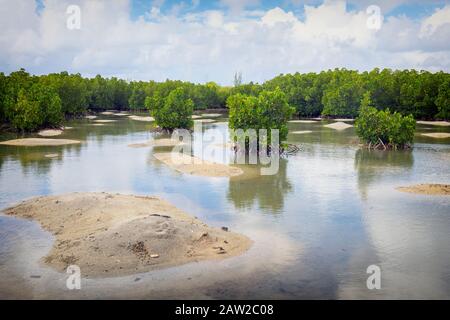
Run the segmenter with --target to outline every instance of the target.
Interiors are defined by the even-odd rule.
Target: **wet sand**
[[[439,126],[450,126],[450,122],[446,121],[417,121],[418,124],[430,125]]]
[[[55,129],[49,129],[47,130],[42,130],[38,132],[39,137],[40,136],[47,137],[57,136],[62,134],[63,132],[63,130]]]
[[[429,195],[450,195],[450,185],[446,184],[417,184],[419,185],[415,185],[406,187],[398,187],[397,190],[404,192],[420,194]]]
[[[423,133],[420,135],[433,138],[443,139],[446,138],[450,138],[450,133],[447,133],[440,132],[436,133]]]
[[[352,125],[347,124],[343,122],[336,122],[323,126],[325,127],[337,130],[344,130],[348,128],[352,127]]]
[[[23,139],[17,139],[0,142],[0,145],[21,146],[58,146],[72,144],[78,144],[82,142],[78,140],[60,139],[56,139],[34,138],[25,138]]]
[[[166,152],[168,153],[155,153],[153,156],[158,160],[162,162],[171,168],[179,172],[208,177],[232,177],[241,175],[243,173],[242,169],[218,163],[202,160],[198,158],[184,154],[176,154]]]
[[[167,202],[161,199],[154,197],[101,193],[72,193],[63,195],[38,197],[23,202],[3,211],[7,215],[36,220],[46,230],[52,233],[56,239],[50,252],[42,259],[43,263],[63,273],[69,265],[78,265],[81,269],[84,277],[105,277],[129,275],[203,260],[216,260],[238,255],[246,251],[253,242],[246,237],[223,229],[210,227]]]

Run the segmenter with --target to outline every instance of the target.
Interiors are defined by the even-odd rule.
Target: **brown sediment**
[[[165,153],[156,153],[152,155],[157,159],[173,169],[182,173],[186,173],[194,175],[204,176],[209,177],[232,177],[241,175],[243,172],[243,170],[239,168],[223,164],[208,161],[204,160],[188,155],[180,153]]]
[[[352,127],[352,125],[347,124],[343,122],[336,122],[323,126],[325,127],[337,130],[344,130],[348,128]]]
[[[404,192],[420,194],[431,195],[450,195],[450,185],[448,184],[417,184],[419,185],[415,185],[406,187],[398,187],[397,190]]]
[[[446,138],[450,138],[450,133],[447,133],[440,132],[436,133],[423,133],[420,135],[433,138],[439,138],[441,139]]]
[[[35,138],[24,138],[22,139],[17,139],[5,141],[0,142],[1,145],[20,146],[58,146],[72,144],[78,144],[82,142],[78,140],[61,139],[57,139]]]
[[[72,193],[66,195],[38,197],[26,201],[3,211],[9,215],[36,220],[46,230],[52,233],[56,239],[53,247],[47,256],[42,259],[44,263],[62,272],[70,265],[74,264],[80,267],[83,277],[105,277],[129,275],[202,260],[221,259],[241,254],[251,246],[252,241],[245,236],[218,228],[210,227],[167,202],[156,197],[150,197],[102,193]]]

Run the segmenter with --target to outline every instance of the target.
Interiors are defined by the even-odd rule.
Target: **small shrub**
[[[171,131],[178,128],[191,128],[193,123],[191,118],[193,111],[195,105],[184,88],[180,87],[171,91],[166,98],[156,92],[153,96],[146,98],[145,103],[151,114],[155,119],[156,123],[163,129]]]
[[[413,141],[415,128],[415,121],[412,115],[404,116],[397,112],[391,113],[389,109],[383,110],[378,110],[370,105],[370,101],[366,93],[363,99],[360,112],[355,124],[356,132],[361,139],[371,148],[380,148],[388,149],[408,148]]]
[[[259,129],[267,129],[268,144],[271,144],[271,129],[278,129],[280,133],[279,141],[281,142],[286,139],[288,132],[287,122],[296,110],[288,104],[285,94],[277,87],[274,91],[262,91],[257,97],[245,95],[239,93],[231,96],[227,100],[227,106],[229,109],[229,127],[232,129],[243,129],[241,130],[255,129],[257,134],[257,138],[259,142]]]

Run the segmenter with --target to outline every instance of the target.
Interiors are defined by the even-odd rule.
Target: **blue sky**
[[[8,73],[23,67],[33,74],[67,71],[90,77],[98,74],[133,80],[164,80],[168,78],[200,82],[213,81],[227,85],[232,83],[234,72],[242,72],[244,81],[265,81],[281,73],[314,72],[336,68],[367,70],[375,68],[412,69],[450,72],[450,1],[386,0],[283,0],[279,1],[261,0],[180,0],[0,0],[0,72]],[[66,11],[72,4],[80,7],[80,28],[73,30],[66,26],[71,14]],[[377,5],[381,11],[376,24],[366,9],[371,5]]]

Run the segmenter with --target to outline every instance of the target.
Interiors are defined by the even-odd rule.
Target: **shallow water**
[[[191,214],[214,226],[227,226],[234,231],[244,233],[254,240],[254,246],[244,255],[221,261],[193,263],[178,267],[126,277],[82,280],[82,289],[73,291],[65,289],[66,274],[57,272],[40,263],[52,245],[53,237],[33,222],[0,215],[0,298],[278,298],[319,298],[323,299],[364,298],[450,298],[450,198],[443,196],[427,196],[398,192],[395,187],[421,183],[450,183],[450,139],[436,139],[419,136],[425,132],[450,132],[450,128],[418,125],[414,151],[380,152],[359,149],[353,128],[340,131],[322,127],[328,122],[288,124],[291,131],[313,131],[306,134],[289,134],[288,141],[300,145],[301,152],[280,161],[278,174],[271,176],[255,175],[256,167],[246,168],[245,177],[215,178],[192,176],[176,172],[153,159],[151,152],[165,150],[157,147],[131,148],[127,144],[143,142],[151,138],[152,124],[115,116],[100,116],[99,119],[114,119],[118,121],[94,127],[89,120],[76,120],[66,124],[74,128],[64,132],[59,138],[82,140],[83,144],[57,147],[20,147],[0,146],[0,209],[31,197],[79,191],[97,191],[159,195]],[[381,268],[381,290],[367,290],[367,267],[373,263]],[[226,135],[226,124],[222,123],[204,124],[204,138]],[[229,151],[222,160],[222,147],[216,146],[217,152],[211,160],[228,161]],[[49,153],[59,153],[57,158],[45,158]],[[198,155],[200,147],[195,143],[193,153]],[[0,140],[13,138],[4,134]]]

